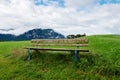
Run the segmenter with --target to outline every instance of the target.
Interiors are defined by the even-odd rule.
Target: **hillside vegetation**
[[[31,41],[9,42],[0,42],[0,79],[3,80],[120,80],[120,36],[112,35],[96,35],[92,36],[88,36],[89,42],[89,47],[90,53],[83,53],[79,54],[79,60],[76,64],[74,61],[74,59],[73,55],[67,54],[70,52],[56,52],[44,51],[36,52],[32,51],[32,59],[29,61],[27,61],[27,51],[22,48],[25,46],[29,46],[30,42]]]

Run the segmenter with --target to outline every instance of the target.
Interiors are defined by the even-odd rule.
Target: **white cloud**
[[[3,29],[14,28],[15,30],[7,32],[1,31],[0,32],[1,33],[7,33],[20,34],[28,30],[35,28],[51,28],[57,31],[66,35],[71,34],[81,33],[94,34],[100,34],[115,33],[120,34],[120,27],[119,29],[120,23],[119,24],[120,19],[120,9],[119,11],[120,4],[111,4],[101,5],[95,4],[96,2],[96,0],[83,0],[85,1],[77,0],[65,0],[66,4],[66,8],[56,7],[56,2],[54,5],[44,6],[35,6],[33,0],[0,0],[0,29]],[[82,6],[87,6],[87,9],[82,9],[78,11],[78,9]]]
[[[97,0],[83,0],[85,1],[81,0],[65,0],[65,5],[68,7],[74,8],[78,8],[88,6],[95,5],[93,4],[97,3]]]

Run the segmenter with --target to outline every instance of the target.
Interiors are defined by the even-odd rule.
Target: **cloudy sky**
[[[8,33],[15,34],[17,35],[25,32],[26,31],[36,28],[41,28],[43,29],[50,28],[65,35],[72,34],[81,34],[85,33],[89,35],[94,34],[120,34],[120,0],[0,0],[0,33]]]

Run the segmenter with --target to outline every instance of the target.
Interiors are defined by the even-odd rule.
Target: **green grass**
[[[22,49],[25,46],[29,46],[30,42],[30,41],[9,42],[0,42],[0,79],[3,80],[118,80],[120,79],[119,74],[120,76],[120,36],[110,35],[96,35],[92,36],[88,36],[89,42],[89,47],[90,53],[81,53],[79,56],[79,62],[77,63],[74,62],[74,58],[73,55],[69,54],[69,52],[59,52],[53,51],[55,52],[47,51],[42,51],[38,52],[32,51],[32,56],[30,61],[27,61],[27,51]]]

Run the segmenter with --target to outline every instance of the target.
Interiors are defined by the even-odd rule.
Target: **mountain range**
[[[0,41],[20,41],[25,40],[38,39],[54,39],[65,38],[64,35],[63,35],[60,33],[56,32],[52,29],[33,29],[31,30],[30,30],[24,33],[17,36],[12,34],[0,34]]]

